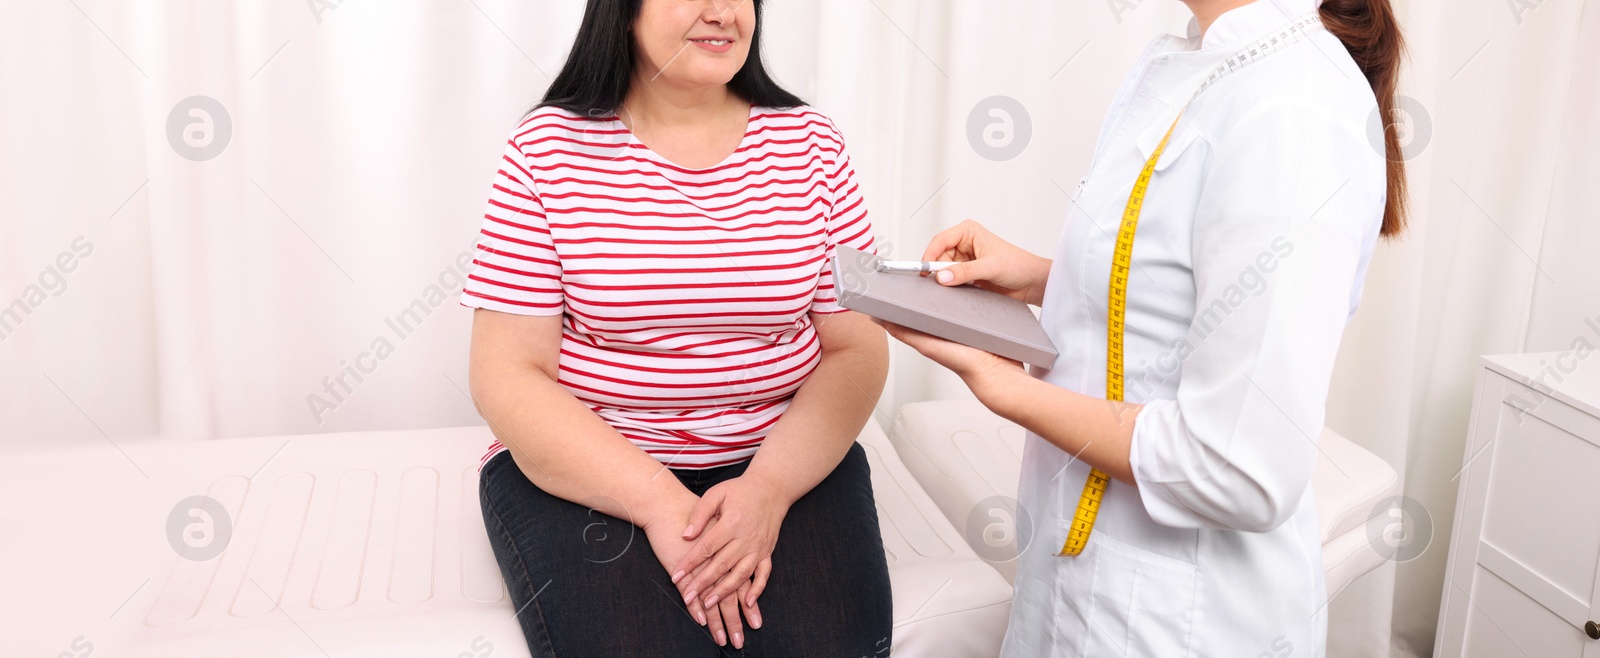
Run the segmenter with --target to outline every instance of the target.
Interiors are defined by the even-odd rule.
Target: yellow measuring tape
[[[1132,190],[1124,212],[1116,242],[1109,285],[1106,384],[1107,400],[1122,401],[1124,392],[1124,336],[1128,282],[1134,238],[1146,192],[1155,169],[1177,125],[1177,117],[1145,164]],[[1228,74],[1277,51],[1310,33],[1324,29],[1318,12],[1314,10],[1301,16],[1220,63],[1201,84],[1191,97],[1190,102],[1211,85]],[[1060,555],[1078,556],[1086,546],[1110,481],[1109,475],[1098,469],[1091,469]],[[1182,116],[1184,109],[1179,109],[1178,118]]]
[[[1176,118],[1147,161],[1135,183],[1124,211],[1116,242],[1109,283],[1106,382],[1106,399],[1122,402],[1124,393],[1124,337],[1128,282],[1134,238],[1147,190],[1156,166],[1178,122]],[[1100,506],[1110,482],[1109,475],[1098,469],[1091,468],[1060,555],[1075,556],[1080,554],[1089,540]]]

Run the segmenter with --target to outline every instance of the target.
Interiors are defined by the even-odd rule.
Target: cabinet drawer
[[[1528,406],[1544,396],[1533,397],[1534,390],[1508,381],[1494,439],[1485,449],[1494,453],[1479,458],[1492,459],[1480,537],[1587,608],[1595,593],[1597,562],[1600,557],[1600,516],[1592,507],[1600,498],[1600,446],[1593,442],[1600,434],[1600,422],[1553,398]]]
[[[1589,639],[1584,628],[1600,609],[1600,515],[1593,509],[1600,496],[1600,407],[1592,403],[1600,387],[1599,369],[1573,374],[1556,393],[1520,383],[1541,380],[1538,371],[1552,355],[1530,354],[1486,358],[1476,388],[1468,438],[1460,472],[1457,504],[1435,648],[1439,657],[1496,658],[1527,655],[1531,658],[1600,658],[1600,640]]]
[[[1463,656],[1490,658],[1525,656],[1536,658],[1581,657],[1589,641],[1581,629],[1575,628],[1514,586],[1479,566],[1474,575],[1474,605],[1469,605]]]

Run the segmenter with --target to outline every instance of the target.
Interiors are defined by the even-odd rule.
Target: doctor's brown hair
[[[1386,238],[1397,238],[1403,231],[1407,222],[1407,187],[1404,155],[1400,146],[1395,122],[1396,102],[1395,96],[1400,62],[1404,49],[1404,40],[1389,0],[1323,0],[1319,8],[1320,18],[1327,29],[1342,42],[1367,79],[1375,94],[1383,128],[1386,157],[1387,197],[1380,235]]]

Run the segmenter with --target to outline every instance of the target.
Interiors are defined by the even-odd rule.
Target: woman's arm
[[[996,373],[987,380],[968,382],[977,397],[991,411],[1033,432],[1069,454],[1120,481],[1135,485],[1130,459],[1130,450],[1135,418],[1142,405],[1088,396],[1038,380],[1018,368],[1005,375]]]
[[[1131,443],[1133,472],[1144,507],[1154,521],[1164,526],[1263,532],[1279,527],[1299,510],[1310,485],[1318,455],[1330,379],[1368,255],[1378,237],[1386,201],[1385,161],[1364,137],[1358,113],[1322,101],[1323,95],[1306,93],[1307,80],[1297,79],[1275,98],[1255,104],[1215,137],[1194,219],[1195,316],[1186,336],[1176,391],[1169,399],[1149,398],[1138,415]]]
[[[812,315],[821,345],[821,361],[794,396],[788,409],[772,428],[743,476],[768,483],[789,505],[809,491],[836,468],[869,420],[886,381],[888,365],[887,341],[884,332],[866,316],[853,312]]]
[[[1031,377],[1015,362],[900,326],[884,324],[893,336],[959,375],[980,400],[994,412],[1040,435],[1066,452],[1120,480],[1133,482],[1129,456],[1133,422],[1141,406],[1077,394]],[[967,220],[934,236],[922,259],[960,262],[940,273],[939,282],[950,287],[971,283],[1035,305],[1041,305],[1052,262],[1001,239],[973,220]]]
[[[1017,362],[897,325],[885,324],[891,335],[956,373],[984,405],[997,414],[1039,435],[1067,453],[1121,481],[1135,483],[1130,458],[1134,419],[1143,405],[1108,400],[1079,394],[1032,377]]]
[[[480,309],[474,313],[470,362],[470,386],[476,407],[529,480],[545,492],[589,507],[644,528],[667,521],[682,522],[698,499],[656,460],[627,440],[557,383],[559,349],[562,337],[562,316],[522,316]]]
[[[477,408],[528,479],[545,492],[633,523],[644,531],[652,550],[664,567],[678,563],[693,545],[680,534],[699,499],[659,462],[631,443],[558,384],[559,349],[562,337],[562,316],[524,316],[479,309],[474,316],[470,363],[470,385]],[[760,611],[752,598],[716,609],[701,606],[693,597],[685,597],[690,614],[724,643],[727,636],[742,637],[741,610],[753,627],[761,627]]]
[[[674,570],[675,581],[705,564],[701,574],[679,583],[691,599],[699,595],[708,609],[754,576],[754,582],[740,603],[750,605],[762,593],[770,566],[769,559],[788,508],[830,474],[850,448],[873,412],[887,375],[887,342],[883,333],[868,317],[852,312],[812,314],[821,347],[821,361],[794,396],[780,420],[773,426],[743,475],[709,489],[691,514],[684,537],[700,540]],[[699,532],[715,514],[718,520],[715,529]]]

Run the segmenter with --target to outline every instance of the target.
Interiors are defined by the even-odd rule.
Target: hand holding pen
[[[876,265],[876,271],[891,273],[909,273],[921,275],[925,275],[935,272],[941,271],[957,264],[949,261],[907,261],[879,260]]]

